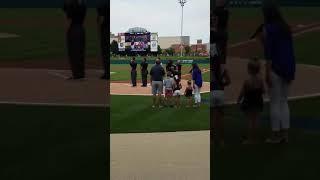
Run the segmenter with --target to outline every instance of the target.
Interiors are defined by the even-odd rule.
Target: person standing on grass
[[[172,107],[173,105],[173,92],[175,84],[173,75],[169,70],[167,73],[167,77],[164,81],[165,95],[165,106],[169,106]]]
[[[84,0],[65,0],[63,9],[66,15],[67,23],[67,29],[66,36],[67,42],[68,56],[72,72],[72,77],[68,78],[71,80],[74,79],[81,79],[85,78],[85,43],[86,45],[85,29],[83,25],[86,15],[87,8]]]
[[[213,109],[213,121],[214,129],[215,143],[219,145],[224,146],[224,114],[225,100],[224,91],[225,87],[230,85],[231,81],[229,73],[227,69],[225,68],[221,68],[221,64],[219,61],[219,56],[214,56],[213,61],[213,70],[211,80],[211,84],[210,88],[212,100],[211,101],[211,105]]]
[[[131,70],[131,79],[132,87],[136,87],[137,69],[136,71],[137,66],[137,62],[136,61],[134,56],[130,62]]]
[[[141,67],[140,66],[141,71],[142,83],[142,87],[147,87],[147,83],[148,69],[148,65],[147,60],[148,59],[144,58],[140,65]]]
[[[295,72],[296,68],[292,35],[291,30],[289,26],[282,16],[278,8],[275,4],[269,4],[265,3],[262,8],[264,17],[264,27],[262,35],[260,39],[263,43],[266,61],[266,82],[269,88],[270,102],[270,116],[272,132],[272,136],[265,141],[268,143],[275,143],[288,142],[288,133],[290,126],[290,112],[288,104],[288,93],[290,85],[295,78]]]
[[[249,61],[249,62],[247,66],[247,70],[249,77],[244,82],[239,96],[237,101],[241,108],[241,109],[245,114],[248,120],[248,135],[246,139],[241,143],[246,144],[253,144],[257,142],[257,137],[256,131],[257,127],[257,123],[261,113],[263,110],[263,96],[265,92],[264,83],[263,79],[261,76],[260,72],[261,66],[258,58],[254,58]]]
[[[182,71],[181,59],[180,61],[179,59],[176,63],[175,68],[175,70],[179,79],[181,79]]]
[[[163,100],[162,101],[163,87],[163,78],[165,75],[165,71],[163,67],[161,66],[161,62],[159,58],[157,58],[155,65],[151,68],[150,73],[150,78],[152,89],[153,100],[153,104],[152,108],[159,107],[161,107],[161,105],[160,105]]]
[[[186,106],[187,108],[192,107],[192,99],[193,91],[192,84],[191,80],[188,80],[186,89],[185,90],[184,94],[187,99],[187,106]]]
[[[200,69],[197,64],[198,63],[193,63],[192,66],[192,76],[194,92],[195,106],[193,107],[200,107],[201,101],[201,89],[203,81],[202,80],[202,73]]]
[[[172,60],[168,60],[167,64],[166,65],[166,71],[168,74],[169,70],[171,73],[174,73],[174,65]]]
[[[231,82],[228,70],[225,68],[227,53],[228,31],[229,11],[226,5],[227,4],[226,0],[216,0],[216,6],[211,15],[212,20],[210,26],[211,34],[210,39],[211,43],[210,48],[210,58],[213,62],[213,66],[211,68],[210,75],[211,87],[210,85],[211,95],[211,106],[213,117],[213,124],[214,140],[215,144],[219,145],[223,147],[224,145],[224,88],[230,84]]]
[[[180,108],[180,96],[182,96],[183,95],[181,91],[182,88],[181,81],[179,78],[174,78],[174,86],[173,95],[175,102],[176,108]],[[191,94],[192,96],[192,93]]]
[[[228,34],[229,11],[226,5],[226,0],[216,0],[216,6],[214,10],[213,11],[213,22],[212,20],[213,26],[213,32],[214,32],[212,36],[213,40],[212,39],[212,43],[213,41],[220,54],[220,61],[223,69],[226,63],[227,54]]]
[[[103,76],[102,74],[101,79],[110,79],[110,75],[109,71],[110,63],[108,62],[107,53],[107,11],[107,4],[106,0],[99,0],[101,1],[97,8],[97,18],[98,32],[98,36],[100,40],[101,57],[104,71]]]

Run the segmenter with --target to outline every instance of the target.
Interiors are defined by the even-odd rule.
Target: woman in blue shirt
[[[288,142],[288,132],[290,125],[290,113],[288,103],[288,93],[291,82],[295,79],[295,61],[292,34],[289,26],[283,18],[279,10],[275,5],[268,4],[263,6],[264,22],[264,26],[262,40],[263,43],[266,61],[266,82],[269,88],[270,100],[270,114],[272,133],[272,137],[266,140],[269,143],[273,143]]]
[[[202,73],[200,69],[196,63],[193,63],[192,66],[192,77],[193,81],[194,95],[195,103],[195,107],[200,107],[201,101],[201,94],[200,94],[203,81],[202,80]]]

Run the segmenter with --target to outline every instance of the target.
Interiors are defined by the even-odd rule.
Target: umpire
[[[148,59],[144,58],[140,65],[141,67],[141,72],[142,82],[142,86],[140,87],[147,87],[147,83],[148,69],[148,65],[147,60]]]
[[[84,20],[86,16],[86,12],[87,8],[84,0],[65,0],[63,9],[66,15],[68,27],[66,34],[68,54],[68,56],[72,72],[72,76],[68,79],[81,79],[85,78],[85,37],[85,30],[83,26]]]
[[[136,87],[137,69],[136,71],[137,66],[137,62],[136,61],[134,56],[130,62],[131,70],[131,77],[132,87]]]
[[[104,72],[102,76],[101,75],[101,79],[109,79],[110,77],[109,68],[109,64],[107,58],[107,16],[107,4],[106,0],[101,0],[97,8],[97,15],[98,33],[100,41],[101,56],[103,65]]]

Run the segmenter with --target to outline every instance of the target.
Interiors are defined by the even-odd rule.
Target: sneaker
[[[277,144],[281,143],[283,139],[281,138],[267,138],[265,142],[269,144]]]

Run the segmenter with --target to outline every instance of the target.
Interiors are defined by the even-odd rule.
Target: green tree
[[[185,46],[185,54],[188,55],[189,55],[191,51],[191,47],[189,46]]]
[[[114,40],[113,40],[110,45],[110,51],[113,55],[117,55],[118,53],[118,49],[119,51],[118,46],[118,42]]]
[[[158,54],[162,54],[162,50],[159,44],[158,46]]]
[[[167,54],[171,55],[172,57],[174,53],[174,50],[171,46],[170,48],[166,49]]]

